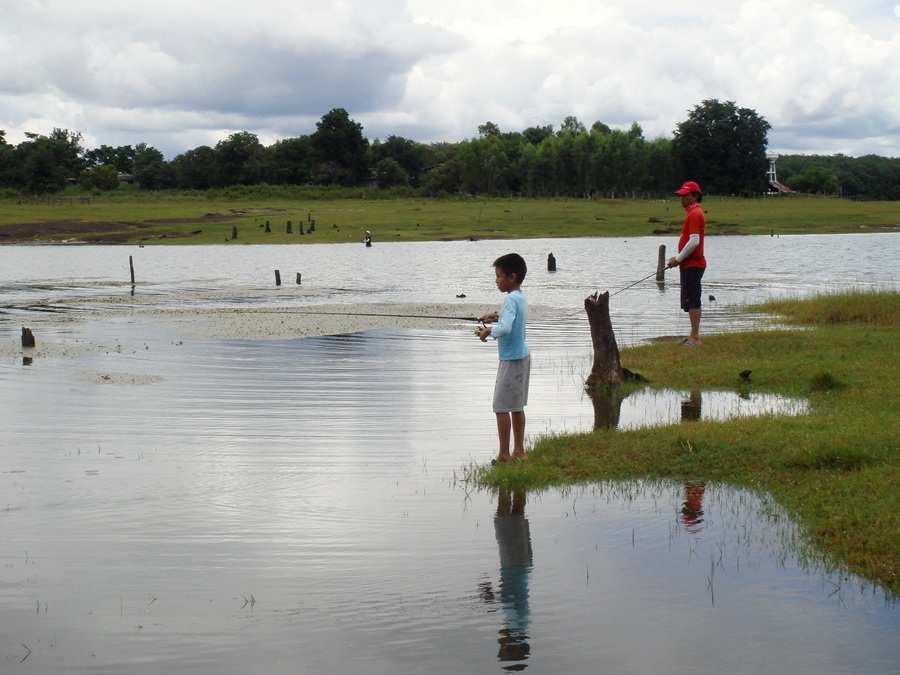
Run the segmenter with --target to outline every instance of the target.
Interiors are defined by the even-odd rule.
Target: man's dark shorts
[[[694,267],[680,269],[681,293],[681,308],[686,312],[692,309],[701,309],[701,280],[706,268]]]

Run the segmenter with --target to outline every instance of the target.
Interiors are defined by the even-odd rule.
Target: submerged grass
[[[700,350],[667,343],[622,350],[623,365],[646,376],[653,387],[689,390],[728,389],[744,392],[769,392],[810,399],[810,413],[806,416],[742,418],[722,422],[705,421],[628,431],[601,429],[590,433],[542,438],[535,446],[528,461],[516,466],[472,467],[467,478],[483,486],[528,489],[639,477],[714,481],[771,495],[796,519],[809,541],[827,560],[882,585],[893,597],[900,594],[900,420],[895,408],[900,396],[900,369],[897,346],[900,335],[900,292],[850,293],[799,300],[787,300],[748,309],[780,313],[787,321],[810,328],[706,336]],[[744,369],[753,371],[747,383],[738,376]]]

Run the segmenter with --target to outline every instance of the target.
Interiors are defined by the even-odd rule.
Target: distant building
[[[776,161],[779,155],[773,152],[768,152],[766,156],[769,161],[769,168],[767,172],[767,179],[770,189],[769,194],[792,194],[796,192],[778,181],[775,166]]]

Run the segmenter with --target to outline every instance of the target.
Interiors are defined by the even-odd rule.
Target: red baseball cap
[[[676,195],[682,195],[687,194],[693,192],[701,193],[702,192],[700,187],[697,183],[692,181],[684,182],[682,188],[675,192]]]

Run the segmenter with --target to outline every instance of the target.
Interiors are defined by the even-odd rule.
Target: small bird
[[[750,370],[744,370],[739,373],[739,375],[740,379],[744,382],[748,382],[752,371]]]
[[[716,300],[715,296],[710,294],[708,298],[710,302],[711,301],[716,301]]]

